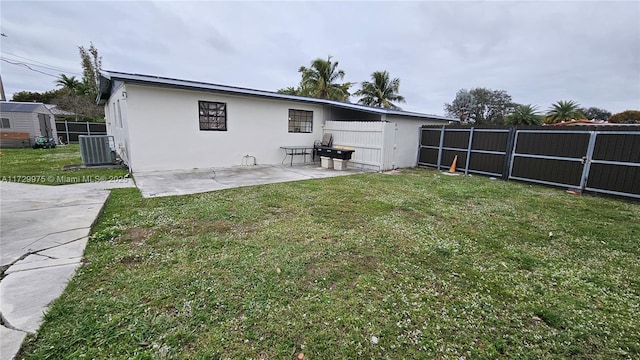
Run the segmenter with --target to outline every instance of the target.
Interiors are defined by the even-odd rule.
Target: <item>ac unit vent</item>
[[[102,165],[113,164],[115,161],[115,153],[113,136],[101,135],[93,135],[89,136],[85,135],[80,135],[79,140],[81,155],[83,164],[88,166],[95,165]]]

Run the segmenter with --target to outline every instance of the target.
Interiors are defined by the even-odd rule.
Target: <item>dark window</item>
[[[5,129],[11,128],[10,127],[10,119],[6,118],[1,118],[0,124],[0,128]]]
[[[288,132],[293,133],[311,133],[313,129],[313,112],[311,111],[289,109],[288,128]]]
[[[200,130],[227,131],[227,112],[226,103],[199,101],[199,124]]]

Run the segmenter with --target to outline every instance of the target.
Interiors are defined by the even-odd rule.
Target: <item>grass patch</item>
[[[135,188],[114,190],[86,248],[85,262],[60,298],[52,304],[39,333],[26,341],[21,356],[31,359],[122,358],[293,358],[302,351],[307,359],[354,358],[570,358],[606,359],[639,357],[640,320],[637,315],[640,298],[640,243],[639,204],[608,198],[570,196],[560,190],[512,182],[491,181],[480,177],[447,177],[429,169],[407,170],[398,175],[370,174],[242,188],[188,196],[143,199]]]
[[[66,165],[81,165],[82,162],[78,143],[52,149],[37,149],[27,148],[17,149],[11,148],[1,149],[0,164],[0,179],[4,182],[17,182],[44,185],[57,185],[114,180],[120,180],[128,173],[128,169],[110,169],[98,168],[69,170],[63,171],[62,167]]]

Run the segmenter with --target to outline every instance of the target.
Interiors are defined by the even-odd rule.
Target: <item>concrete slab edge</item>
[[[30,332],[15,328],[5,319],[0,311],[0,318],[2,322],[0,329],[3,334],[3,339],[1,349],[0,360],[9,359],[14,359],[16,355],[20,353],[24,345],[24,340],[29,333]],[[108,193],[97,214],[89,227],[89,239],[98,220],[104,212],[105,207],[111,196],[111,189],[104,189],[103,191],[107,191]],[[3,266],[0,269],[0,282],[7,275],[6,272],[12,265],[30,255],[31,253],[26,254],[9,265]],[[10,337],[14,339],[20,341],[20,346],[15,346],[15,342],[5,341]],[[84,250],[79,262],[78,266],[82,265],[84,258]],[[34,254],[45,249],[41,249],[33,252]],[[75,275],[75,270],[69,282]],[[79,239],[74,239],[69,242],[76,241]]]

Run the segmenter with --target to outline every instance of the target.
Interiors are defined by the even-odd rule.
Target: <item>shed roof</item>
[[[5,112],[27,112],[25,113],[37,112],[38,110],[42,110],[41,107],[48,111],[42,103],[28,102],[22,102],[4,101],[0,103],[0,111]]]
[[[67,111],[66,110],[58,109],[57,105],[53,104],[44,104],[45,107],[55,116],[70,116],[77,115],[73,112]]]
[[[99,101],[103,101],[109,98],[111,91],[111,81],[118,80],[127,83],[135,83],[145,85],[151,85],[178,88],[218,92],[230,94],[250,96],[319,104],[360,111],[371,113],[412,117],[436,120],[459,122],[459,119],[435,115],[374,107],[331,100],[283,94],[275,92],[223,85],[194,81],[139,74],[135,74],[111,71],[102,71],[100,88]]]

